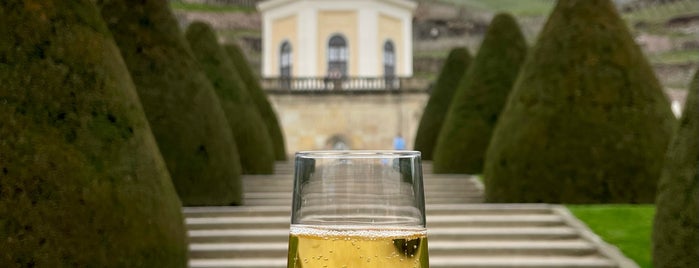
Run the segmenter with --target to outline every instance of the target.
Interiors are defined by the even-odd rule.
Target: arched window
[[[395,71],[396,59],[394,46],[392,41],[391,40],[387,40],[384,44],[383,49],[383,58],[384,72],[384,76],[388,78],[391,78],[395,76]]]
[[[284,78],[288,78],[291,77],[292,71],[292,50],[291,45],[288,41],[284,41],[281,45],[280,50],[280,76]]]
[[[329,39],[328,46],[328,76],[332,78],[338,78],[347,76],[347,71],[348,51],[346,39],[339,34],[335,34]]]

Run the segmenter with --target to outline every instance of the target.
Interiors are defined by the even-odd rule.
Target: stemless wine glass
[[[289,243],[288,267],[302,267],[306,268],[321,267],[380,267],[384,268],[399,267],[428,267],[427,233],[425,223],[424,195],[422,178],[420,153],[416,151],[309,151],[297,153],[295,159],[295,175]]]

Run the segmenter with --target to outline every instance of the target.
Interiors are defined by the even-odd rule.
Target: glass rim
[[[295,157],[306,158],[404,158],[417,157],[421,156],[421,151],[403,150],[309,150],[307,151],[299,151],[295,153]]]

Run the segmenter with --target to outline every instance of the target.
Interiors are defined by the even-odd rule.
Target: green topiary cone
[[[699,156],[699,124],[697,116],[699,115],[699,72],[697,72],[690,86],[685,108],[679,127],[669,148],[659,185],[656,203],[656,210],[653,234],[653,259],[654,267],[660,268],[673,267],[699,267],[699,174],[698,170]]]
[[[135,84],[154,135],[165,160],[180,198],[185,206],[241,204],[241,199],[240,162],[234,138],[216,93],[195,59],[168,5],[168,0],[135,1],[119,0],[96,0],[101,12],[117,43]]]
[[[486,188],[486,201],[493,202],[614,203],[649,203],[654,201],[656,186],[665,153],[675,122],[667,100],[652,70],[611,2],[607,0],[561,0],[557,4],[539,36],[538,41],[525,62],[496,127],[486,154],[484,173]]]
[[[186,235],[179,201],[140,104],[132,81],[117,48],[93,3],[88,0],[68,1],[58,0],[26,1],[8,0],[0,3],[0,93],[0,267],[187,267]]]
[[[216,34],[207,24],[200,22],[191,23],[186,32],[186,37],[195,56],[214,86],[238,145],[238,150],[241,156],[241,162],[243,169],[243,173],[256,174],[272,174],[274,167],[274,153],[268,131],[255,105],[238,73],[223,48],[218,44]]]
[[[260,85],[259,79],[254,73],[240,48],[235,44],[228,44],[223,47],[238,73],[244,82],[249,93],[255,103],[259,113],[263,119],[273,143],[273,147],[275,154],[275,159],[281,161],[287,160],[287,157],[283,133],[279,123],[278,118],[266,95],[263,91]]]
[[[450,104],[461,79],[469,65],[471,60],[470,52],[464,47],[452,49],[449,54],[435,83],[430,97],[424,110],[416,133],[414,149],[421,152],[421,156],[423,160],[432,160],[434,147]]]
[[[520,67],[526,56],[527,44],[514,18],[508,14],[499,14],[493,19],[477,54],[457,89],[436,143],[434,158],[434,173],[460,173],[477,174],[482,173],[483,159],[495,125],[518,73]]]

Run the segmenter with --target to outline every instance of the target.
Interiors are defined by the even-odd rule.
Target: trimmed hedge
[[[421,118],[416,134],[414,146],[415,150],[421,151],[421,156],[423,160],[432,160],[434,147],[453,96],[459,84],[471,61],[471,57],[467,48],[463,47],[459,47],[451,50],[434,85],[431,95],[426,105]]]
[[[493,19],[477,54],[457,89],[443,125],[438,137],[434,151],[434,172],[439,173],[460,173],[477,174],[482,173],[483,159],[493,130],[526,55],[527,44],[514,18],[508,14],[498,14]]]
[[[240,177],[241,171],[240,162],[234,138],[223,110],[212,86],[199,66],[178,26],[176,19],[169,8],[167,0],[135,1],[119,0],[98,0],[98,5],[101,9],[102,16],[107,23],[118,45],[132,77],[157,143],[165,160],[182,203],[187,206],[241,204],[242,187]]]
[[[539,36],[538,41],[525,62],[496,127],[486,154],[484,173],[486,188],[486,200],[490,202],[604,203],[652,203],[663,162],[662,156],[666,151],[675,123],[668,101],[644,55],[634,41],[625,23],[609,0],[561,0],[557,4]]]
[[[27,1],[7,0],[0,4],[0,99],[0,267],[187,267],[187,246],[181,206],[138,99],[134,86],[117,48],[93,3],[88,0],[69,1],[59,0]]]
[[[259,77],[256,76],[240,48],[235,44],[226,44],[224,48],[232,63],[240,76],[244,82],[249,93],[255,103],[259,113],[262,117],[272,140],[276,160],[283,161],[287,160],[287,156],[283,133],[276,114],[266,95],[262,89],[259,81]]]
[[[654,267],[660,268],[669,267],[699,267],[699,174],[698,170],[699,156],[699,124],[697,116],[699,112],[699,72],[697,72],[690,86],[684,112],[678,129],[666,157],[665,164],[659,184],[653,234],[653,259]]]
[[[237,143],[244,174],[272,174],[274,167],[274,153],[271,139],[268,131],[245,85],[223,48],[218,44],[216,35],[209,25],[202,22],[194,22],[188,26],[185,36],[189,43],[195,57],[199,62],[207,76],[214,86]]]

